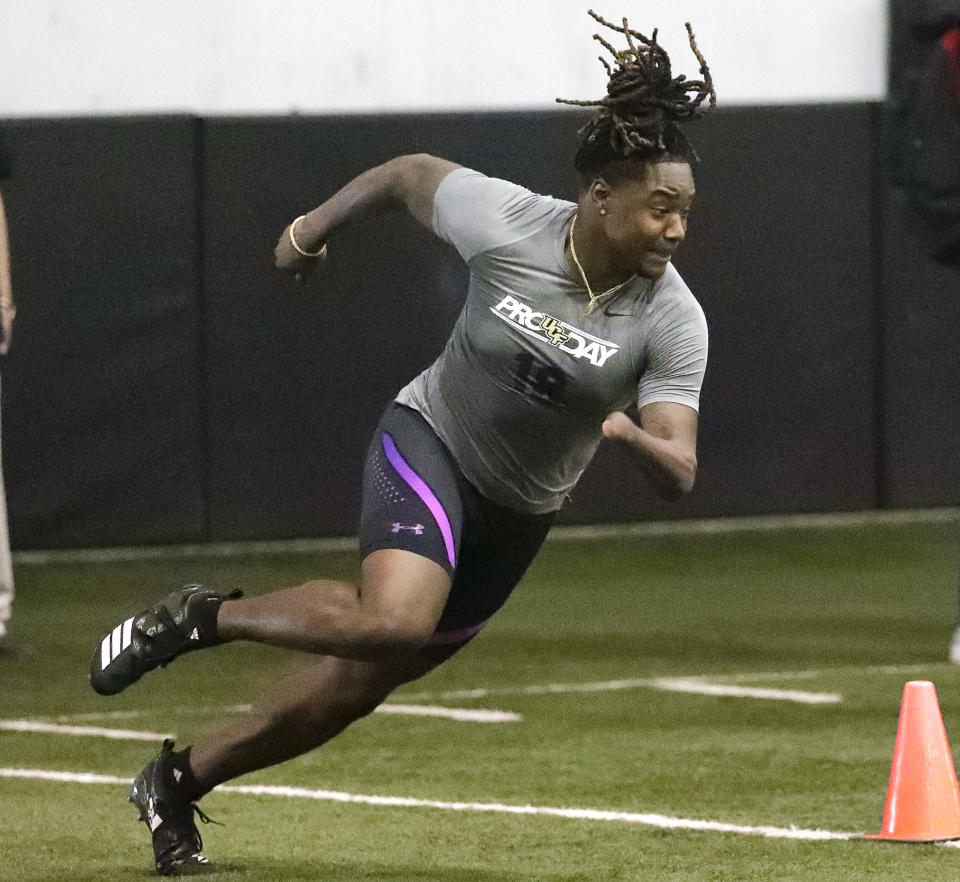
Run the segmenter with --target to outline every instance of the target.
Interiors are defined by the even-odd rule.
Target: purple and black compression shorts
[[[393,402],[385,410],[370,445],[364,470],[362,514],[359,535],[362,555],[379,549],[394,548],[408,550],[433,560],[452,575],[452,589],[431,643],[435,645],[460,643],[475,635],[505,602],[539,550],[556,515],[528,515],[497,506],[478,493],[464,477],[445,446],[418,412]]]

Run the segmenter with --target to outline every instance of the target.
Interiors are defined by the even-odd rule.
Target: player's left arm
[[[653,402],[640,408],[640,425],[636,424],[626,413],[619,411],[609,414],[602,425],[603,436],[627,448],[637,464],[661,498],[673,501],[690,492],[694,485],[697,468],[696,444],[697,440],[698,412],[690,406],[672,402]]]
[[[2,193],[0,191],[0,355],[6,355],[10,347],[16,310],[13,303],[13,297],[11,281],[9,243],[6,216]]]

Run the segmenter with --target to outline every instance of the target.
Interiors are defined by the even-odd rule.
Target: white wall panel
[[[0,0],[0,116],[27,116],[184,111],[208,114],[366,112],[487,108],[543,108],[557,97],[601,97],[606,79],[597,56],[603,49],[590,39],[597,27],[584,11],[592,4],[611,20],[627,13],[634,27],[646,33],[657,26],[679,72],[696,75],[696,61],[687,49],[683,21],[692,20],[700,46],[713,70],[720,101],[731,104],[882,99],[886,80],[886,0],[598,0],[282,0]]]

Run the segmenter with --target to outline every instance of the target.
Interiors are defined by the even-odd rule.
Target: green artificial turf
[[[912,678],[935,681],[948,733],[960,732],[960,669],[945,663],[956,614],[957,527],[954,523],[550,541],[506,607],[468,648],[429,676],[400,690],[389,701],[512,711],[523,719],[498,725],[374,713],[319,751],[235,782],[425,800],[648,813],[736,825],[852,832],[880,830],[903,684]],[[202,804],[223,826],[202,827],[215,878],[233,880],[437,880],[443,882],[502,880],[940,880],[960,876],[960,850],[940,846],[848,841],[799,841],[728,832],[698,832],[617,821],[365,804],[215,791]],[[307,657],[243,643],[189,655],[115,698],[98,697],[85,683],[88,660],[104,631],[175,586],[193,581],[255,593],[321,576],[351,577],[357,564],[352,554],[288,553],[129,562],[20,564],[12,636],[19,652],[0,657],[0,718],[41,720],[123,711],[131,716],[90,720],[90,725],[176,733],[182,744],[220,724],[229,706],[245,702]],[[151,876],[150,840],[119,784],[84,784],[0,777],[0,879],[75,882]],[[160,745],[146,742],[0,730],[0,768],[40,769],[132,777]],[[839,694],[841,702],[821,705],[662,691],[644,685],[588,692],[538,687],[699,676],[712,682]],[[449,697],[445,692],[484,689],[477,697]]]

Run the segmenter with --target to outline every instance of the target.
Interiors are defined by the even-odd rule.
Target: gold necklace
[[[586,288],[589,298],[589,303],[586,310],[586,314],[590,314],[601,298],[614,293],[635,279],[637,274],[635,273],[626,280],[598,294],[594,293],[580,262],[576,253],[574,242],[574,232],[577,215],[576,212],[571,223],[570,238],[570,243],[571,255],[577,269]]]

